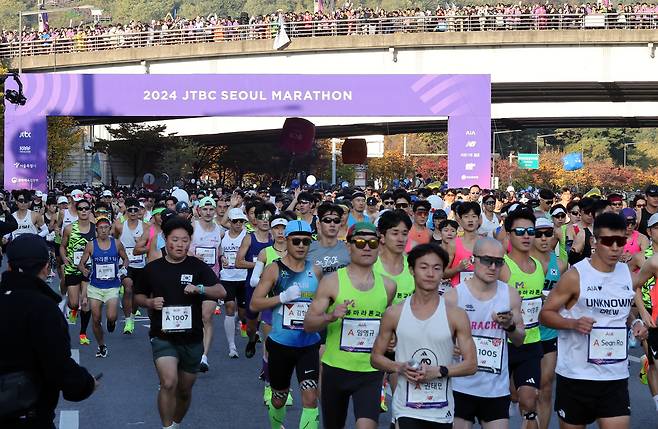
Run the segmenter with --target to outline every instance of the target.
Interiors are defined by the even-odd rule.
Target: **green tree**
[[[48,166],[48,173],[49,177],[54,178],[68,168],[75,164],[71,156],[80,146],[84,134],[76,120],[72,117],[50,117],[48,120],[48,146],[47,150]]]
[[[13,30],[18,29],[18,12],[28,10],[33,2],[29,2],[17,0],[0,0],[0,26],[5,29],[11,29]]]
[[[153,167],[157,159],[159,159],[167,145],[172,144],[172,135],[164,135],[166,125],[157,125],[153,126],[130,123],[124,123],[115,128],[108,128],[108,132],[114,138],[110,140],[100,139],[93,144],[92,152],[99,152],[107,154],[111,158],[120,159],[130,165],[133,175],[132,185],[134,186],[138,177],[147,172],[147,168]]]
[[[164,19],[167,15],[173,11],[176,4],[176,0],[115,0],[111,10],[113,21],[120,23],[127,23],[133,20],[138,20],[147,21]]]
[[[225,153],[226,148],[222,146],[214,146],[204,145],[187,138],[171,138],[171,142],[163,152],[156,166],[156,171],[167,174],[175,180],[182,177],[190,177],[198,180],[202,175],[216,171],[220,157]]]

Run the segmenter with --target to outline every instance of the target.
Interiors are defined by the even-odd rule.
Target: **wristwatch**
[[[515,331],[516,329],[516,324],[514,323],[507,328],[504,328],[505,331],[509,333],[511,333]]]
[[[440,373],[441,377],[443,377],[444,378],[448,376],[449,372],[448,368],[445,366],[441,365],[439,368]]]

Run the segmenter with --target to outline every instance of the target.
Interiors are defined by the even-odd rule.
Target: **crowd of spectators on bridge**
[[[83,24],[61,28],[48,28],[47,22],[41,29],[24,28],[21,34],[13,30],[2,30],[0,37],[0,57],[12,57],[20,55],[33,55],[75,52],[169,44],[233,41],[237,40],[274,38],[279,30],[280,15],[284,18],[287,32],[290,37],[303,37],[369,34],[386,34],[402,32],[484,31],[585,29],[594,28],[635,29],[658,28],[658,4],[641,3],[625,4],[584,3],[579,5],[540,3],[526,3],[461,6],[439,6],[436,10],[406,9],[389,11],[381,9],[355,8],[348,1],[345,7],[329,12],[284,13],[280,11],[258,16],[219,17],[216,13],[189,19],[179,16],[146,22],[134,21],[124,24]]]

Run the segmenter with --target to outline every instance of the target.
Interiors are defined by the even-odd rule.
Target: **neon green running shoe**
[[[123,333],[129,335],[134,333],[134,321],[131,317],[130,319],[125,319],[125,324],[124,328]]]
[[[80,345],[90,345],[90,341],[86,335],[87,334],[81,334],[79,337],[79,341]]]
[[[264,389],[263,400],[265,406],[269,406],[269,404],[271,401],[272,395],[272,391],[270,386],[268,385],[266,385]]]
[[[647,370],[648,372],[648,360],[645,354],[641,358],[641,367],[639,375],[640,380],[642,384],[647,385],[648,385]]]

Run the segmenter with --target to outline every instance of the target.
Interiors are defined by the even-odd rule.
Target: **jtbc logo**
[[[31,138],[31,131],[24,131],[20,133],[19,138]]]

